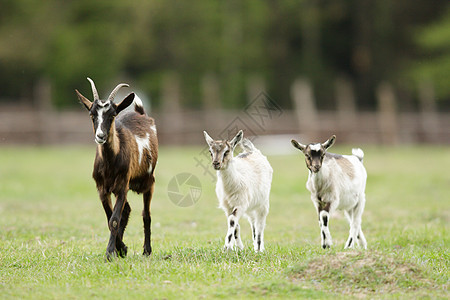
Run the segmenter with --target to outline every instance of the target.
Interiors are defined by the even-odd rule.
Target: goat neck
[[[106,142],[102,145],[98,145],[98,153],[100,154],[102,158],[104,157],[108,157],[115,156],[119,153],[120,147],[120,142],[119,140],[118,133],[115,126],[115,122],[112,122],[111,128]]]
[[[330,172],[331,170],[329,166],[329,162],[325,157],[321,167],[318,172],[315,173],[310,170],[309,173],[309,178],[313,183],[317,190],[326,189],[330,184],[330,178],[329,178],[331,174]]]
[[[223,184],[226,189],[230,191],[234,191],[239,188],[242,184],[242,181],[241,174],[236,168],[234,158],[233,158],[228,161],[226,166],[217,171],[217,173],[218,177],[222,179]]]

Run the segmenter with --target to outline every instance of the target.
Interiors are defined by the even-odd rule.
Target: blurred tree
[[[64,23],[59,25],[53,34],[48,50],[44,72],[52,79],[55,103],[59,105],[66,104],[73,99],[74,88],[89,89],[86,79],[87,75],[93,78],[101,94],[102,90],[110,89],[114,83],[110,84],[121,71],[125,64],[125,57],[130,39],[127,33],[130,26],[127,8],[121,0],[103,0],[97,1],[80,0],[66,2],[60,13],[64,19]],[[108,82],[111,86],[105,86]]]
[[[30,0],[3,0],[0,4],[0,88],[1,94],[0,101],[4,99],[23,99],[30,102],[33,98],[33,93],[34,85],[38,77],[44,76],[44,70],[46,58],[48,54],[48,43],[50,42],[53,32],[60,20],[59,10],[60,8],[57,2],[53,1],[44,1],[42,2]]]
[[[217,78],[222,106],[228,108],[241,108],[247,103],[246,85],[256,77],[263,79],[271,97],[285,107],[291,106],[290,87],[297,77],[307,77],[314,87],[319,109],[330,109],[334,107],[334,79],[342,75],[354,81],[358,106],[367,109],[375,108],[375,90],[380,82],[386,80],[398,85],[408,77],[417,80],[426,76],[436,86],[438,96],[448,101],[450,97],[450,89],[445,81],[449,64],[449,12],[442,16],[447,0],[386,1],[366,0],[333,0],[324,2],[319,0],[230,0],[226,1],[140,0],[133,1],[117,0],[71,0],[66,1],[2,0],[0,6],[0,101],[22,99],[32,103],[38,82],[50,82],[54,104],[59,106],[76,105],[73,89],[78,88],[87,94],[91,93],[85,77],[93,77],[103,95],[120,80],[126,80],[151,95],[155,105],[159,105],[164,80],[173,73],[180,79],[180,105],[199,108],[203,105],[201,83],[207,73]]]
[[[422,27],[416,31],[417,34],[414,39],[419,46],[419,59],[413,62],[412,66],[408,70],[411,77],[416,83],[416,87],[420,81],[431,82],[434,87],[436,95],[439,100],[449,99],[450,95],[450,87],[449,83],[450,69],[450,5],[447,6],[441,18],[431,24]]]

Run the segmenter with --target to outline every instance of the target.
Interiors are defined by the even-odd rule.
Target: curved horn
[[[121,87],[129,87],[129,85],[124,83],[120,83],[122,84],[117,85],[113,90],[108,98],[108,100],[113,101],[117,93]]]
[[[99,100],[99,96],[97,90],[93,81],[91,78],[87,77],[87,80],[90,82],[93,94],[94,100],[94,101],[98,101]]]

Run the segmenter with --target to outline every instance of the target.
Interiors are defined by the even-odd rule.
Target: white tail
[[[364,153],[362,149],[358,148],[353,148],[352,150],[352,154],[358,158],[361,162],[363,161]]]

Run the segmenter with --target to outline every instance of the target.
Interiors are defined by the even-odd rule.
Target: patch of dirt
[[[421,288],[433,286],[433,283],[424,275],[424,271],[418,266],[412,263],[401,260],[389,255],[383,254],[376,251],[347,251],[336,253],[328,253],[306,262],[302,265],[295,267],[288,271],[288,276],[294,280],[303,283],[310,283],[322,289],[328,289],[338,293],[351,294],[357,297],[375,293],[385,294],[395,292],[416,290]]]

